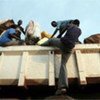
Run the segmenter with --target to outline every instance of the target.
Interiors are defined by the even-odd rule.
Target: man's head
[[[18,20],[18,22],[17,22],[19,26],[22,25],[22,20]]]
[[[75,19],[75,21],[74,19],[72,23],[75,25],[79,26],[80,25],[80,21],[77,19]]]
[[[55,27],[57,26],[57,22],[56,21],[52,21],[51,24],[54,28]]]

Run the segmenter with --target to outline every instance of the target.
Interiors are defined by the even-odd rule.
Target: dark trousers
[[[62,56],[61,54],[61,63],[59,75],[58,86],[58,88],[62,88],[65,87],[63,88],[68,87],[68,80],[67,73],[66,64],[71,54],[72,49],[67,48],[60,40],[59,38],[52,38],[48,40],[44,43],[40,45],[43,46],[52,46],[60,48]]]

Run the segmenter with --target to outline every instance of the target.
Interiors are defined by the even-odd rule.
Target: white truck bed
[[[16,85],[20,86],[33,85],[46,85],[55,86],[56,79],[58,79],[58,77],[60,65],[61,56],[59,50],[56,48],[50,47],[32,46],[10,46],[8,47],[0,47],[0,85]],[[70,83],[75,81],[85,85],[91,83],[100,83],[100,44],[77,44],[74,49],[72,54],[69,59],[66,65],[68,73],[68,78]]]

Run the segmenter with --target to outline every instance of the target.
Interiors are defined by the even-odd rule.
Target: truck
[[[13,85],[22,86],[26,87],[30,85],[41,85],[56,86],[56,81],[57,83],[59,73],[61,57],[60,58],[61,54],[58,48],[52,47],[48,47],[33,45],[29,46],[16,46],[0,47],[0,85],[6,86],[9,85]],[[80,85],[95,84],[100,83],[100,44],[76,44],[68,61],[66,65],[66,69],[68,74],[68,78],[69,84],[74,84],[78,83]]]

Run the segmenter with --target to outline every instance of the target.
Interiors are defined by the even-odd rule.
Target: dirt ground
[[[56,88],[55,87],[41,86],[29,86],[27,89],[23,87],[11,86],[0,86],[0,100],[3,99],[3,100],[8,99],[23,100],[23,99],[28,100],[37,100],[35,99],[42,100],[53,100],[51,99],[56,100],[75,100],[86,99],[90,99],[94,100],[96,99],[100,99],[100,84],[96,85],[98,84],[94,85],[82,86],[69,86],[69,88],[68,93],[64,95],[56,96],[55,95]]]

